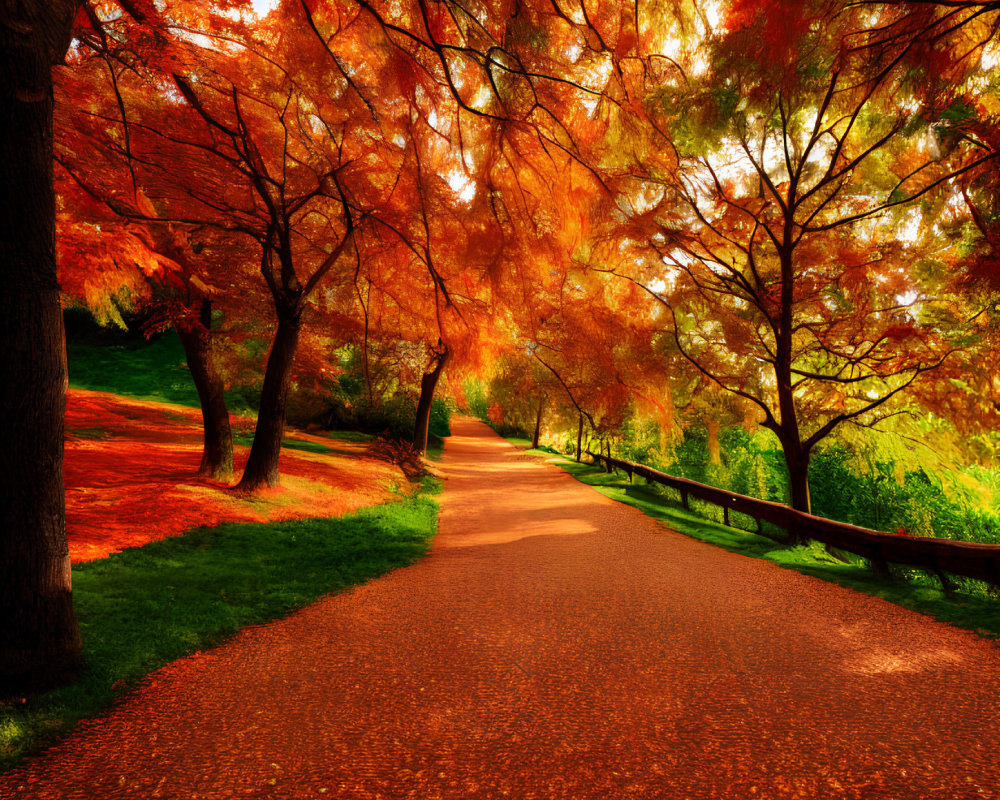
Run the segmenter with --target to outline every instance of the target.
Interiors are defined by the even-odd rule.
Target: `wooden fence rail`
[[[877,574],[889,575],[888,563],[915,567],[934,572],[946,587],[951,588],[945,573],[982,580],[1000,586],[1000,545],[976,543],[884,533],[800,512],[785,505],[757,499],[662,473],[647,466],[586,451],[597,463],[604,462],[608,470],[619,469],[628,474],[631,481],[634,475],[679,491],[685,508],[691,497],[723,507],[725,524],[729,525],[729,510],[738,512],[756,519],[759,530],[762,520],[785,529],[794,538],[816,540],[835,548],[856,554],[869,560]]]

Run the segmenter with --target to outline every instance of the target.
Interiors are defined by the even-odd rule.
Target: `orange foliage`
[[[102,558],[115,551],[180,534],[191,527],[226,522],[263,522],[339,515],[391,499],[390,486],[407,484],[399,468],[368,456],[365,445],[341,442],[299,432],[289,432],[293,438],[323,444],[335,451],[322,454],[287,449],[282,453],[282,486],[266,491],[251,499],[235,496],[224,484],[194,475],[201,455],[201,417],[196,409],[131,399],[99,392],[71,390],[68,397],[65,466],[67,529],[71,559],[74,563]],[[237,468],[245,463],[248,447],[235,447]]]

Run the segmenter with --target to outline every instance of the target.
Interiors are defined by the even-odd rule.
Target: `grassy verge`
[[[84,343],[68,342],[67,351],[70,385],[76,388],[112,392],[138,399],[172,403],[193,407],[199,407],[198,396],[186,364],[183,348],[176,334],[171,333],[149,343],[142,341],[135,343],[101,346]]]
[[[607,473],[589,464],[580,464],[546,450],[528,450],[546,457],[576,478],[615,500],[633,506],[678,532],[746,556],[767,560],[784,567],[878,597],[953,625],[971,630],[987,638],[1000,638],[1000,602],[963,591],[944,593],[936,579],[916,570],[899,570],[900,578],[890,581],[876,577],[861,558],[844,563],[832,557],[818,543],[794,547],[785,546],[770,538],[720,524],[707,518],[695,509],[690,511],[639,479],[632,485],[625,476]],[[527,440],[511,439],[512,443],[523,448],[531,445]]]
[[[0,771],[8,769],[27,755],[67,731],[78,720],[101,711],[154,670],[185,655],[223,641],[243,626],[267,622],[308,604],[319,597],[371,579],[423,556],[436,529],[437,506],[431,496],[440,490],[440,482],[428,477],[417,494],[343,517],[268,524],[225,524],[210,528],[196,528],[184,534],[73,567],[74,598],[82,634],[86,667],[76,683],[19,704],[0,706]]]
[[[282,449],[297,450],[321,454],[327,454],[335,451],[335,448],[318,443],[305,440],[300,440],[292,438],[282,438]],[[249,447],[253,444],[253,434],[245,434],[233,433],[233,444]]]
[[[329,438],[340,441],[356,443],[361,443],[372,442],[378,437],[374,434],[359,431],[341,430],[331,430],[325,432]]]
[[[429,434],[427,447],[425,455],[429,459],[433,461],[440,461],[443,455],[445,444],[445,439],[433,434]]]

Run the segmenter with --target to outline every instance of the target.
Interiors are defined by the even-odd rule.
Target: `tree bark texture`
[[[421,454],[426,453],[429,429],[429,419],[437,384],[450,355],[449,349],[445,345],[441,351],[435,351],[430,371],[423,374],[421,380],[421,390],[417,405],[414,432],[414,448]]]
[[[792,258],[793,245],[788,243],[794,241],[791,217],[786,220],[783,245],[779,249],[782,278],[780,316],[777,330],[774,369],[775,373],[779,418],[777,433],[781,444],[789,475],[790,504],[793,508],[811,514],[808,480],[809,451],[803,447],[797,414],[792,377],[792,337],[793,323],[792,314],[795,274]],[[800,537],[799,532],[792,532],[795,539]]]
[[[809,473],[810,453],[802,453],[802,448],[791,445],[784,448],[784,454],[788,471],[790,503],[795,510],[811,513],[811,503],[808,471]]]
[[[576,460],[579,464],[581,460],[582,452],[582,442],[584,423],[583,415],[579,415],[577,444],[576,449]]]
[[[707,447],[709,463],[715,466],[721,466],[722,463],[719,439],[720,423],[716,420],[710,418],[705,420],[707,432]]]
[[[262,389],[260,406],[252,446],[242,478],[235,488],[238,493],[251,494],[263,488],[277,486],[279,479],[279,458],[284,431],[287,399],[291,381],[291,373],[298,342],[301,323],[301,313],[279,315],[277,331],[268,357]]]
[[[203,418],[204,445],[199,474],[218,480],[225,480],[231,477],[233,469],[233,445],[229,414],[226,406],[223,380],[215,366],[211,322],[211,301],[206,298],[201,301],[199,325],[182,325],[178,327],[178,334],[183,345],[188,366],[198,394]]]
[[[49,688],[71,678],[81,662],[80,639],[72,603],[70,565],[66,535],[62,464],[67,381],[64,333],[56,270],[51,65],[65,53],[74,3],[2,5],[4,22],[0,27],[0,282],[0,478],[0,686],[0,697]]]
[[[537,449],[539,445],[540,433],[540,428],[543,415],[545,397],[544,394],[539,397],[535,424],[532,442],[532,448]]]

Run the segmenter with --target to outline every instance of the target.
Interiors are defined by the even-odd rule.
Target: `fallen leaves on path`
[[[612,501],[541,460],[529,462],[480,423],[456,419],[439,469],[446,478],[436,543],[427,558],[348,591],[333,594],[276,622],[244,629],[225,644],[171,663],[107,713],[84,723],[66,740],[0,778],[0,797],[10,800],[234,798],[376,800],[976,800],[1000,798],[1000,728],[996,713],[1000,660],[995,644],[880,600],[674,533],[636,509]]]

